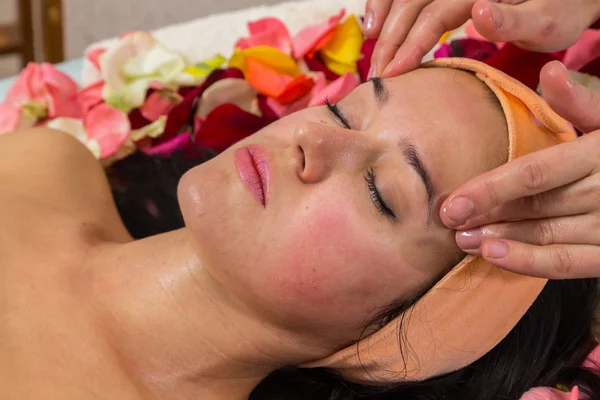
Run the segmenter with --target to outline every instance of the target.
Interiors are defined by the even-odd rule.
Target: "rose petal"
[[[84,115],[93,107],[99,104],[103,101],[102,96],[102,89],[104,85],[104,81],[100,81],[87,86],[78,93],[78,100],[81,110]]]
[[[583,34],[579,40],[571,47],[567,50],[563,62],[568,69],[579,70],[587,64],[595,59],[600,57],[600,30],[587,29]]]
[[[0,135],[32,127],[35,125],[37,119],[25,116],[20,107],[18,107],[0,103]]]
[[[177,93],[166,90],[161,90],[153,92],[149,95],[140,110],[141,113],[144,118],[150,121],[156,121],[162,116],[166,115],[178,104],[183,100],[183,97]]]
[[[184,133],[174,137],[169,140],[144,151],[144,153],[152,156],[169,157],[174,153],[179,150],[181,150],[193,144],[192,139],[189,133]]]
[[[315,84],[313,79],[305,75],[300,75],[286,85],[283,90],[276,98],[278,102],[285,105],[290,104],[304,97],[309,93],[310,93]]]
[[[347,73],[320,91],[314,94],[308,106],[315,106],[324,105],[326,98],[332,103],[336,103],[352,92],[360,84],[360,80],[356,74]]]
[[[336,79],[340,76],[329,69],[323,62],[319,54],[318,53],[312,56],[305,56],[304,59],[305,62],[310,71],[319,72],[324,73],[327,78],[332,81]]]
[[[195,141],[198,146],[211,148],[219,153],[238,141],[256,132],[269,124],[270,121],[244,111],[237,106],[232,104],[225,104],[213,110],[206,118],[195,134]]]
[[[484,61],[497,52],[498,52],[498,48],[495,43],[490,42],[486,40],[479,40],[467,38],[468,39],[461,39],[452,41],[450,45],[451,49],[451,57],[459,57],[473,59],[480,61]]]
[[[567,393],[556,389],[548,388],[534,388],[523,395],[520,400],[573,400],[571,399],[578,400],[578,391],[576,387],[572,393]]]
[[[46,101],[45,94],[45,87],[43,83],[41,69],[40,65],[30,62],[26,67],[18,76],[14,83],[10,87],[6,95],[5,102],[11,105],[18,106],[22,105],[26,102],[33,100],[44,102]]]
[[[99,59],[101,55],[105,53],[107,49],[105,48],[97,48],[89,50],[85,55],[85,58],[94,66],[97,71],[100,71],[101,68]]]
[[[356,62],[360,59],[362,46],[364,40],[361,28],[355,16],[351,14],[345,21],[336,28],[335,35],[329,43],[320,50],[325,65],[331,70],[339,75],[349,72],[357,72]]]
[[[452,55],[452,47],[447,43],[443,43],[439,48],[439,49],[435,51],[434,56],[435,59],[440,58],[444,58],[451,57]]]
[[[274,70],[281,74],[295,77],[300,74],[300,70],[296,62],[293,58],[277,49],[270,47],[262,46],[243,50],[236,50],[230,60],[229,65],[230,67],[237,68],[244,72],[244,74],[247,78],[248,66],[248,60],[250,59]]]
[[[371,61],[373,52],[375,47],[376,41],[375,39],[366,39],[363,43],[361,50],[361,56],[357,63],[357,69],[362,82],[365,82],[367,79],[369,71],[371,67]]]
[[[184,97],[183,101],[174,107],[168,114],[167,123],[164,134],[159,139],[160,142],[165,141],[179,134],[181,130],[184,126],[192,121],[192,115],[195,111],[194,107],[196,102],[206,89],[219,80],[229,78],[242,76],[239,70],[230,68],[226,70],[216,70],[212,72],[200,86],[184,90],[179,91]]]
[[[141,141],[142,139],[149,138],[156,138],[160,137],[163,133],[165,129],[167,117],[165,116],[161,116],[153,122],[139,129],[131,130],[129,135],[129,139],[135,142]]]
[[[241,39],[237,42],[236,47],[242,49],[261,46],[268,46],[276,48],[282,52],[289,55],[291,54],[292,46],[292,42],[290,34],[287,28],[283,22],[276,18],[265,18],[257,21],[248,23],[248,28],[250,33],[250,37]]]
[[[102,151],[101,158],[105,158],[115,154],[120,147],[128,138],[131,129],[127,115],[123,112],[106,104],[100,104],[89,111],[84,120],[84,125],[90,139],[95,139],[98,143]]]
[[[294,58],[300,59],[311,52],[315,52],[319,50],[318,45],[324,46],[323,38],[333,31],[345,15],[345,9],[342,9],[339,14],[331,17],[327,22],[310,26],[303,29],[293,38],[293,48]]]
[[[213,110],[219,106],[227,103],[236,105],[245,111],[258,115],[257,103],[256,99],[258,93],[256,89],[250,85],[250,83],[242,79],[234,79],[233,78],[220,80],[212,85],[202,94],[196,115],[200,117],[205,117]]]
[[[277,97],[284,92],[286,86],[293,81],[293,78],[280,72],[275,69],[249,57],[246,61],[247,69],[246,78],[251,85],[262,94],[272,97]]]
[[[328,82],[324,73],[317,73],[313,79],[315,83],[310,93],[304,97],[291,104],[286,105],[282,104],[273,98],[265,97],[264,104],[261,108],[264,116],[274,119],[280,118],[301,110],[308,107],[313,97],[322,91],[327,87]]]

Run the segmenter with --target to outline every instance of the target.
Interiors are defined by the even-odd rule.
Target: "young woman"
[[[577,384],[592,395],[600,393],[597,376],[579,367],[594,345],[591,330],[596,281],[549,282],[522,319],[498,345],[467,367],[419,382],[356,384],[329,369],[296,368],[349,346],[398,317],[464,256],[455,243],[452,232],[439,222],[439,207],[446,195],[467,180],[509,160],[509,129],[501,104],[491,90],[473,75],[453,68],[420,69],[397,78],[367,82],[335,106],[310,108],[278,121],[212,159],[187,171],[172,162],[136,157],[116,165],[110,173],[120,216],[102,168],[80,143],[57,132],[37,130],[0,137],[0,273],[3,286],[0,308],[4,323],[0,327],[0,394],[9,399],[65,398],[72,399],[109,398],[127,399],[488,399],[515,398],[536,385]],[[140,220],[135,237],[145,236],[145,228],[178,212],[170,208],[177,180],[177,199],[185,225],[176,230],[135,240],[131,234]],[[139,170],[157,174],[141,184]],[[136,217],[131,204],[142,204]]]

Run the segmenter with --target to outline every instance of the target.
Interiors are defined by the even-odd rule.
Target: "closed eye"
[[[337,105],[338,104],[331,104],[327,98],[326,97],[325,102],[325,103],[331,115],[346,129],[352,129],[349,124],[347,119]]]

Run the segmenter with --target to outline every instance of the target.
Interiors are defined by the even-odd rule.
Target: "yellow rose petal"
[[[335,35],[327,45],[321,50],[321,54],[327,67],[334,72],[341,75],[347,72],[356,72],[356,62],[361,58],[361,51],[364,40],[362,31],[355,16],[351,14],[346,20],[336,28]]]

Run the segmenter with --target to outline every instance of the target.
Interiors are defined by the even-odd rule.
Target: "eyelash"
[[[382,197],[381,194],[376,185],[376,178],[374,170],[370,167],[365,175],[365,178],[371,199],[378,210],[381,214],[389,218],[393,221],[397,220],[396,219],[396,215],[391,209],[385,202]]]
[[[373,203],[380,213],[394,221],[396,220],[396,215],[387,205],[383,199],[376,185],[376,178],[373,168],[368,168],[365,178],[371,199]],[[341,125],[347,129],[351,129],[346,119],[337,104],[331,104],[327,98],[325,100],[325,104],[332,115]]]
[[[325,104],[332,115],[345,129],[351,129],[350,125],[349,125],[347,120],[337,105],[338,104],[331,104],[328,99],[327,97],[325,100]]]

